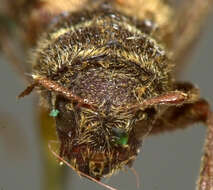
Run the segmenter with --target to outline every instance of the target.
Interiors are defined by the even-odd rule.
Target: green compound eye
[[[59,110],[55,109],[52,109],[49,115],[49,116],[53,117],[57,117],[59,113]]]
[[[121,138],[120,136],[119,138],[116,142],[116,143],[124,146],[125,145],[128,143],[128,138],[127,134],[122,134]]]
[[[128,141],[128,135],[124,130],[117,128],[113,128],[112,130],[114,135],[116,139],[115,143],[123,146],[127,145]]]

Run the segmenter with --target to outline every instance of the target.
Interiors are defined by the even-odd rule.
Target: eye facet
[[[126,133],[124,134],[121,135],[123,136],[120,136],[118,140],[117,139],[116,143],[122,145],[123,146],[127,144],[128,142],[128,137]]]
[[[49,115],[49,116],[53,117],[57,117],[59,113],[59,110],[55,109],[52,109]]]
[[[128,135],[124,130],[117,128],[113,128],[112,131],[115,137],[115,143],[123,146],[127,145],[128,141]]]

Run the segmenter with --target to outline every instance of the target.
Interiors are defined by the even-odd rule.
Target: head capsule
[[[130,17],[117,11],[110,6],[101,6],[93,10],[82,10],[74,13],[61,16],[42,37],[36,49],[34,59],[32,60],[35,85],[40,86],[41,96],[47,104],[50,110],[50,114],[56,119],[56,128],[61,145],[60,156],[67,158],[76,169],[97,179],[111,174],[127,165],[131,165],[137,154],[138,149],[142,141],[142,137],[150,130],[151,122],[156,114],[155,109],[149,108],[145,110],[138,109],[135,105],[139,104],[148,98],[152,98],[169,90],[171,81],[170,70],[171,65],[165,52],[162,46],[153,39],[145,26],[141,26],[141,20],[137,20]],[[136,122],[143,120],[142,130],[139,135],[136,131]],[[129,105],[133,105],[132,110],[126,109]]]
[[[80,171],[98,180],[105,176],[109,176],[126,166],[130,166],[137,156],[139,147],[141,145],[141,141],[135,137],[133,127],[133,120],[132,115],[121,119],[120,116],[116,116],[112,117],[113,114],[107,115],[100,111],[96,111],[83,107],[79,107],[79,105],[74,105],[62,97],[56,97],[55,109],[51,111],[51,115],[56,119],[56,127],[59,139],[61,143],[60,156],[70,161],[71,165],[78,171]]]

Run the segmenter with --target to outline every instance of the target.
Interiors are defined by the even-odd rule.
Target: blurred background
[[[0,53],[0,190],[43,190],[44,179],[48,178],[48,175],[44,176],[44,165],[42,153],[43,144],[40,141],[36,111],[38,102],[36,92],[18,101],[16,97],[26,86],[13,67],[7,63],[5,56]],[[199,170],[203,144],[205,136],[205,127],[202,125],[195,125],[185,130],[178,130],[172,133],[167,133],[147,138],[137,159],[134,166],[140,178],[140,189],[147,190],[191,190],[195,189],[195,182],[197,178]],[[213,34],[213,14],[211,14],[208,19],[206,26],[203,30],[202,35],[194,50],[192,55],[181,76],[181,80],[185,81],[189,81],[199,86],[202,97],[205,97],[209,102],[213,103]],[[79,189],[83,190],[98,189],[106,189],[84,178],[81,178],[69,168],[64,180],[65,184],[62,190],[75,190]],[[128,168],[125,172],[121,172],[117,175],[102,181],[120,190],[137,189],[135,176]],[[57,167],[65,167],[57,164]]]

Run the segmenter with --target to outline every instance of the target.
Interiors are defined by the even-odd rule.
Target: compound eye
[[[115,143],[119,145],[123,146],[127,145],[128,141],[128,135],[123,129],[117,128],[114,127],[113,129],[112,127],[112,131],[115,138]]]
[[[53,117],[57,117],[59,113],[59,110],[55,109],[52,109],[50,113],[49,112],[49,116]]]

